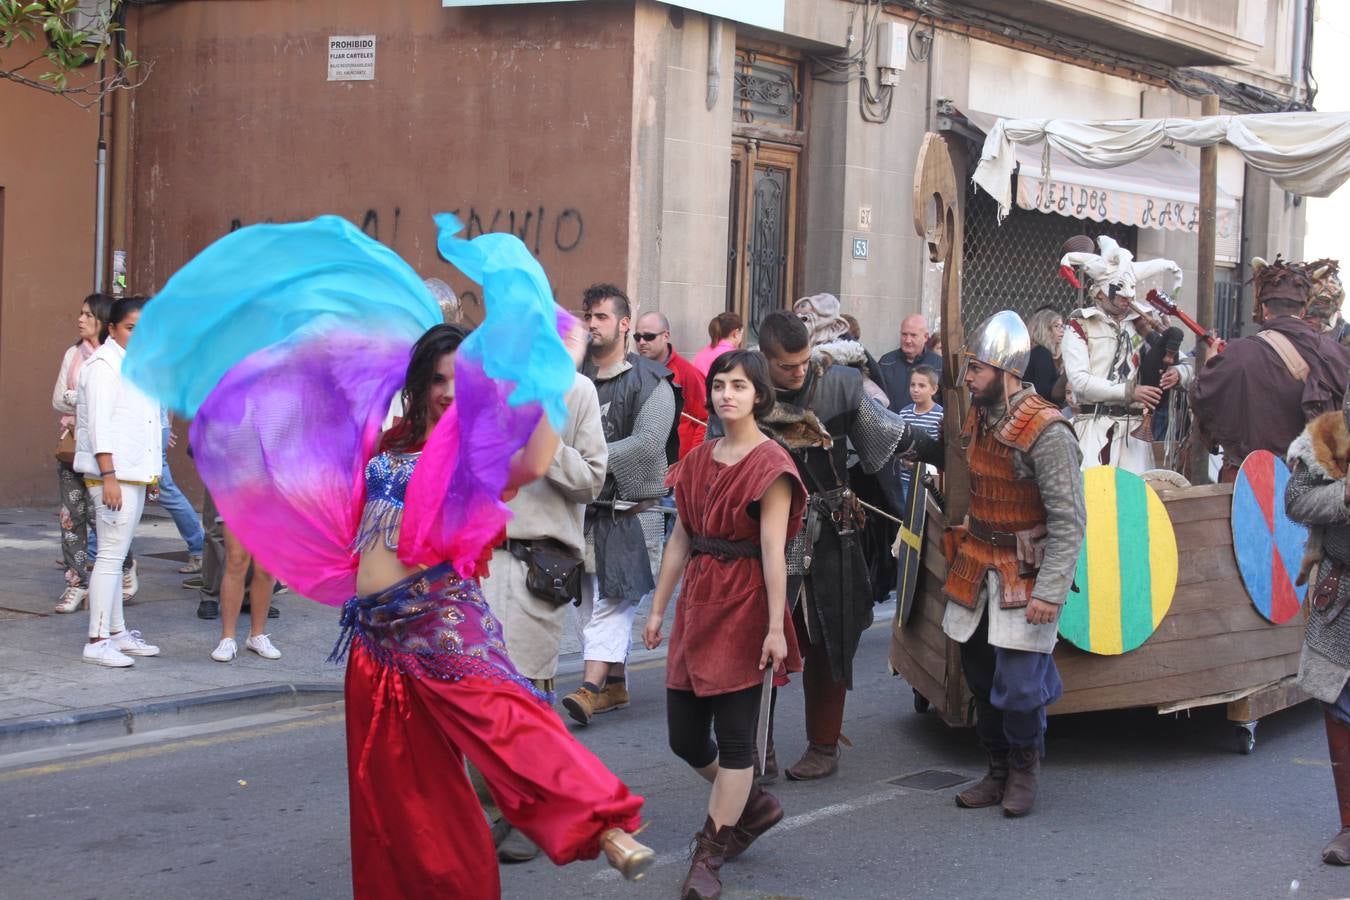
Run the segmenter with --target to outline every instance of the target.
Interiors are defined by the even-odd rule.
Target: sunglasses
[[[635,332],[633,336],[637,342],[653,342],[660,336],[667,332],[658,332],[654,333],[644,332]]]

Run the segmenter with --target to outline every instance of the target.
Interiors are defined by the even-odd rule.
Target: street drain
[[[941,770],[925,770],[887,780],[887,783],[902,787],[926,791],[934,791],[944,789],[971,780],[970,776],[963,774]]]
[[[4,607],[0,607],[0,620],[10,620],[30,618],[38,618],[45,617],[45,614],[32,612]]]

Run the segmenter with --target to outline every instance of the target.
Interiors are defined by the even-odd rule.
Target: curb
[[[296,683],[266,683],[193,692],[122,704],[85,708],[18,718],[0,724],[0,755],[96,739],[121,736],[221,719],[229,716],[291,708],[341,698],[342,682],[300,682]]]

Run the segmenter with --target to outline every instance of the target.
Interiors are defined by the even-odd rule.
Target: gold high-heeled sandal
[[[634,835],[647,828],[645,824],[632,835],[620,828],[611,828],[602,834],[601,847],[610,865],[621,873],[626,881],[640,881],[655,862],[655,854],[653,850],[635,839]]]

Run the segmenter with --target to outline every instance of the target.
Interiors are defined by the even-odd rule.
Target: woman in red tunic
[[[668,543],[644,637],[647,648],[660,646],[663,612],[683,574],[683,587],[671,631],[667,665],[667,707],[670,748],[712,784],[707,820],[697,837],[692,866],[680,892],[683,900],[710,900],[721,895],[720,867],[784,817],[775,797],[753,783],[755,739],[765,668],[771,665],[779,679],[803,667],[793,629],[785,627],[786,589],[785,546],[800,527],[806,495],[790,455],[761,431],[756,420],[773,408],[774,394],[765,358],[755,351],[731,351],[715,359],[708,373],[708,402],[723,422],[726,437],[700,445],[671,470],[666,483],[674,488],[678,519]]]

